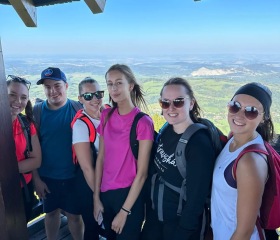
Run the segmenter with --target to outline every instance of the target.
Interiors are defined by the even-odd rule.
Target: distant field
[[[237,82],[237,83],[227,79],[187,78],[193,88],[197,100],[203,111],[203,116],[211,120],[223,131],[227,133],[229,130],[226,118],[226,111],[227,113],[226,105],[234,93],[243,83]],[[154,78],[150,80],[141,81],[145,94],[145,98],[149,104],[150,114],[158,116],[152,117],[157,121],[156,128],[159,128],[164,121],[160,115],[161,111],[158,102],[159,94],[165,79]],[[280,133],[280,110],[276,107],[280,105],[280,83],[274,83],[271,86],[267,84],[273,91],[272,115],[275,126],[276,132]],[[78,91],[78,80],[90,75],[86,73],[71,74],[71,84],[69,85],[68,96],[72,99],[77,99]],[[32,85],[31,92],[31,98],[39,97],[45,99],[42,86]],[[100,83],[102,88],[106,90],[106,85],[104,81],[104,77],[100,75],[92,76]],[[105,102],[108,101],[108,94],[106,91],[105,96]]]
[[[228,133],[229,130],[227,120],[227,110],[226,106],[229,101],[234,93],[242,84],[240,83],[233,83],[228,80],[199,79],[188,79],[188,80],[193,88],[196,98],[199,104],[203,111],[203,116],[213,121],[224,133]],[[151,104],[151,112],[154,113],[160,114],[160,109],[159,105],[155,103],[159,97],[159,93],[163,83],[145,82],[144,87],[147,93],[147,98]],[[269,86],[273,93],[272,116],[276,132],[280,134],[280,111],[278,107],[280,103],[280,83]]]
[[[159,94],[163,84],[167,80],[171,77],[177,76],[186,78],[190,83],[194,90],[196,98],[203,111],[205,117],[210,119],[220,128],[225,132],[228,132],[228,126],[226,118],[226,106],[233,94],[239,87],[245,83],[254,81],[263,83],[269,87],[273,93],[272,115],[275,126],[276,132],[280,134],[280,111],[278,106],[280,106],[280,55],[249,55],[245,56],[237,55],[206,55],[192,56],[184,54],[180,56],[140,57],[114,58],[103,56],[94,57],[76,56],[69,57],[57,56],[36,56],[19,58],[5,57],[5,64],[6,74],[10,74],[23,76],[32,81],[31,92],[31,98],[36,99],[34,97],[45,98],[42,87],[35,84],[39,77],[42,70],[49,66],[56,66],[61,68],[66,74],[69,84],[68,96],[72,99],[77,99],[78,91],[78,83],[85,77],[90,76],[96,79],[100,84],[102,89],[106,90],[104,75],[108,68],[115,63],[124,63],[131,67],[146,94],[145,98],[149,104],[150,112],[156,122],[155,124],[157,128],[165,121],[161,119],[158,102]],[[105,102],[108,101],[108,92],[105,90]]]

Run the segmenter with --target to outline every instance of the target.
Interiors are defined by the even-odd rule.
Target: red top
[[[16,153],[17,161],[19,162],[23,160],[25,160],[24,152],[26,148],[26,138],[25,138],[23,130],[19,121],[17,117],[13,122],[13,135],[15,143]],[[36,133],[36,129],[33,123],[31,123],[30,128],[30,132],[31,136],[35,135]],[[30,173],[26,174],[24,174],[24,178],[25,178],[27,184],[31,181],[32,177],[32,174]],[[22,187],[22,184],[21,185]]]

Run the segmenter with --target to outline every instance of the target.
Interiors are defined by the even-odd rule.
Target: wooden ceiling
[[[0,4],[12,5],[20,17],[27,27],[36,27],[37,25],[37,16],[36,7],[53,5],[57,4],[70,3],[76,1],[81,1],[79,0],[0,0]],[[84,0],[84,1],[88,6],[90,9],[94,14],[101,13],[103,12],[105,6],[106,0]]]

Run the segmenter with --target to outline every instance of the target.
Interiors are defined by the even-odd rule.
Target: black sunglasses
[[[179,97],[181,98],[177,98],[173,100],[163,99],[159,99],[159,103],[162,109],[168,109],[171,105],[172,102],[174,104],[172,105],[176,108],[180,108],[184,106],[185,100],[186,99],[190,97]]]
[[[89,101],[93,99],[93,95],[94,97],[95,95],[96,99],[100,99],[104,97],[104,91],[97,91],[93,93],[91,93],[87,92],[83,94],[80,95],[80,97],[82,97],[87,101]]]
[[[250,106],[242,107],[242,106],[239,102],[235,101],[230,101],[228,104],[228,109],[229,113],[234,114],[238,113],[242,108],[244,108],[245,117],[250,120],[253,120],[258,117],[258,115],[262,114],[264,113],[259,113],[258,109],[256,107],[252,106]]]
[[[16,76],[12,75],[8,75],[8,76],[7,80],[10,81],[22,83],[26,85],[29,91],[31,84],[31,82],[23,78]]]

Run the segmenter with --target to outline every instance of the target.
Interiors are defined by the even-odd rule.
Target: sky
[[[93,14],[84,1],[41,7],[37,7],[37,28],[26,27],[11,5],[0,5],[0,33],[3,55],[64,54],[70,55],[79,54],[100,55],[104,54],[109,55],[125,54],[130,55],[137,54],[152,55],[187,54],[223,54],[227,53],[240,54],[280,54],[280,0],[203,0],[199,1],[187,0],[107,0],[104,12],[100,14]]]

